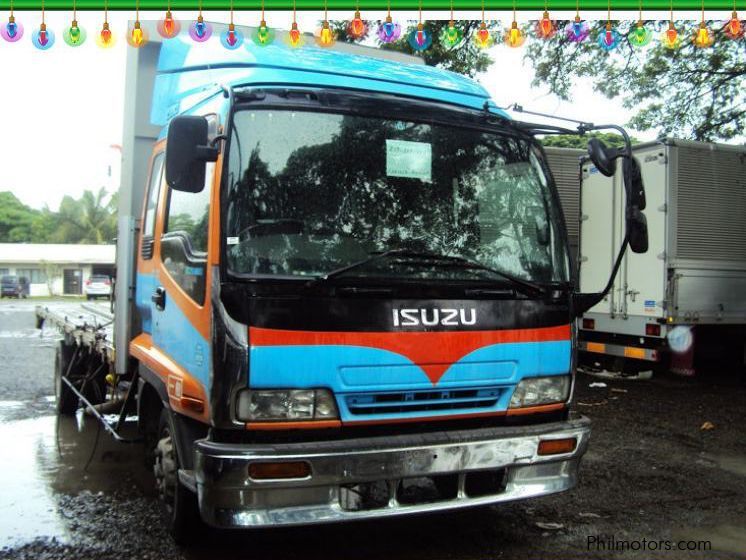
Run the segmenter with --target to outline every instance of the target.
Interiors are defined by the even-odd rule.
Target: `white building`
[[[27,278],[30,284],[30,296],[67,295],[79,295],[83,293],[83,286],[92,274],[114,275],[115,245],[39,244],[20,244],[0,243],[0,276],[11,275]]]

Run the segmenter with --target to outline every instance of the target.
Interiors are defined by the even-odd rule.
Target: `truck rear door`
[[[598,292],[605,286],[614,262],[614,252],[619,243],[618,231],[614,224],[614,218],[619,213],[615,211],[616,178],[604,177],[590,161],[584,161],[581,170],[581,208],[579,276],[580,275],[580,292]],[[608,296],[591,309],[592,313],[610,315],[614,310],[612,306],[613,296],[611,292]]]
[[[643,180],[646,191],[647,206],[644,212],[648,222],[649,242],[649,250],[641,255],[630,251],[626,253],[621,276],[626,287],[623,291],[623,301],[621,312],[629,316],[643,318],[646,322],[651,319],[661,318],[665,316],[664,304],[665,300],[666,272],[665,254],[666,240],[666,206],[668,183],[668,170],[666,149],[664,145],[659,144],[634,153],[641,167]]]

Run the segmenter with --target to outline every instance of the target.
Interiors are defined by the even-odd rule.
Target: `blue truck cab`
[[[535,497],[572,489],[590,435],[590,422],[569,412],[574,372],[575,331],[567,237],[557,193],[540,144],[530,129],[508,118],[475,81],[437,68],[311,47],[295,50],[280,45],[224,50],[217,40],[193,45],[178,38],[163,42],[155,75],[150,122],[163,130],[154,145],[135,245],[134,308],[127,367],[137,376],[137,419],[152,453],[157,483],[174,537],[186,540],[199,518],[213,526],[230,528],[310,524],[438,511]]]

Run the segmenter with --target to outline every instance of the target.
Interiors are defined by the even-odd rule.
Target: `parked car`
[[[27,278],[7,275],[0,279],[1,286],[0,293],[0,297],[5,297],[26,298],[29,294],[29,283]]]
[[[101,297],[108,298],[111,296],[112,288],[112,283],[110,277],[106,275],[92,275],[85,283],[84,292],[88,300]]]

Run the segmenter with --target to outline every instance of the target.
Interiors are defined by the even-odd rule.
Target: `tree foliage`
[[[560,135],[548,136],[542,139],[542,144],[545,146],[582,149],[586,150],[589,138],[597,138],[603,141],[607,146],[619,148],[624,147],[624,140],[618,133],[610,133],[594,132],[582,136],[578,135]],[[632,144],[640,143],[638,139],[631,137]]]
[[[32,209],[21,202],[11,192],[0,192],[0,242],[27,243],[81,243],[100,244],[111,243],[116,235],[116,219],[117,195],[109,197],[106,189],[102,188],[96,193],[86,190],[78,200],[66,195],[62,201],[58,212],[51,211],[47,206],[41,210]]]
[[[692,42],[696,22],[675,22],[681,38],[681,47],[672,51],[656,40],[644,49],[634,49],[626,35],[615,50],[606,53],[596,42],[606,22],[591,23],[591,37],[580,44],[569,41],[563,32],[548,40],[529,42],[525,59],[532,63],[536,71],[534,85],[545,85],[561,99],[571,100],[576,78],[590,78],[594,80],[596,90],[608,98],[621,98],[624,106],[637,111],[628,125],[638,130],[655,130],[661,135],[672,135],[704,141],[733,138],[742,134],[746,126],[746,40],[728,40],[718,22],[708,22],[715,35],[715,45],[711,48],[696,48]],[[663,22],[645,22],[649,26],[664,29]],[[559,22],[562,27],[568,22]]]
[[[0,192],[0,241],[5,242],[21,242],[32,238],[34,229],[39,227],[39,222],[43,219],[42,212],[30,208],[21,202],[15,195],[10,192]]]

